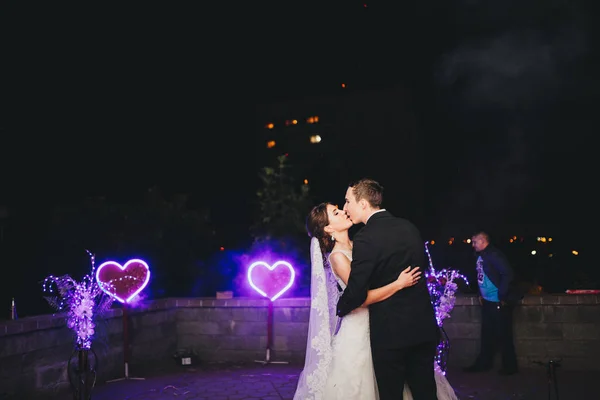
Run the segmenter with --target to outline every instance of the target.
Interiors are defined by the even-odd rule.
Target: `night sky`
[[[348,83],[348,90],[400,87],[411,93],[419,130],[423,138],[427,198],[435,199],[427,210],[443,227],[476,209],[494,224],[506,221],[514,225],[541,224],[583,241],[587,238],[585,230],[597,202],[590,194],[595,152],[588,139],[599,129],[596,107],[600,85],[597,30],[592,24],[594,2],[526,1],[492,2],[452,1],[423,1],[394,6],[391,2],[353,2],[331,7],[308,1],[214,5],[111,6],[7,10],[13,27],[4,40],[10,45],[4,61],[10,72],[4,74],[6,105],[1,122],[2,182],[0,200],[10,206],[41,214],[46,206],[92,194],[134,197],[153,184],[172,192],[187,192],[211,206],[217,223],[242,227],[250,220],[248,196],[253,196],[259,162],[250,150],[256,141],[256,104],[291,98],[339,92],[340,83]]]

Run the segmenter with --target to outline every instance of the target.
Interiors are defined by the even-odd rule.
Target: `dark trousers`
[[[403,400],[404,383],[407,383],[411,391],[414,400],[437,400],[437,390],[434,373],[434,360],[438,343],[426,342],[414,346],[398,349],[381,349],[376,347],[372,348],[374,368],[377,382],[380,400]]]
[[[500,350],[502,358],[502,369],[509,371],[517,371],[517,363],[513,337],[513,307],[509,306],[501,306],[500,303],[490,302],[483,300],[482,308],[481,337],[481,349],[475,365],[483,369],[492,369],[495,353]]]

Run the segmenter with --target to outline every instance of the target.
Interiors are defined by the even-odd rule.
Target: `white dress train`
[[[332,339],[332,358],[324,392],[323,400],[378,400],[378,395],[370,345],[369,312],[367,308],[359,308],[344,317],[338,333]],[[435,377],[437,386],[438,400],[458,400],[455,393],[444,374],[436,367]],[[407,385],[405,385],[403,400],[412,400],[413,398]],[[344,289],[346,285],[336,276],[339,285]],[[351,260],[351,252],[340,251]]]

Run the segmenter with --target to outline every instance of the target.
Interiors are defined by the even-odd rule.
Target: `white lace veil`
[[[325,385],[332,357],[331,341],[337,324],[336,307],[340,294],[337,288],[337,283],[329,265],[325,268],[323,258],[318,239],[312,237],[310,246],[311,258],[311,302],[305,363],[304,368],[300,376],[294,400],[323,400]]]

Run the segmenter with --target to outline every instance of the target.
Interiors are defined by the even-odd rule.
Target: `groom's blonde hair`
[[[366,200],[372,208],[380,209],[382,204],[383,198],[383,187],[376,181],[368,178],[364,178],[360,180],[349,185],[356,199],[356,201],[360,201],[362,199]]]

